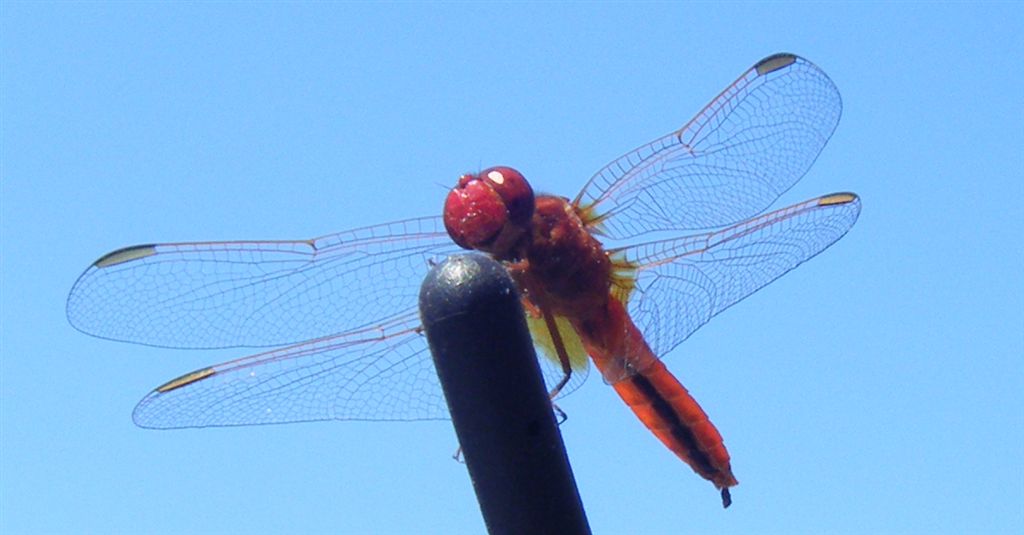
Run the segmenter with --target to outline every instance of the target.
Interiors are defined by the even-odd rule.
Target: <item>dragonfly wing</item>
[[[574,391],[584,383],[589,374],[589,364],[590,360],[579,336],[566,317],[555,316],[555,324],[570,361],[571,375],[569,380],[561,389],[555,399],[561,399]],[[526,315],[527,322],[535,347],[543,376],[549,392],[564,378],[565,373],[561,364],[548,326],[542,318],[533,316],[528,311]]]
[[[681,129],[642,146],[609,163],[589,180],[575,201],[598,231],[616,240],[654,231],[714,228],[738,222],[764,211],[807,172],[838,125],[842,107],[840,93],[826,74],[809,61],[791,54],[776,54],[760,61],[736,80]]]
[[[66,311],[70,323],[81,331],[98,337],[156,346],[185,348],[264,347],[293,343],[379,324],[417,305],[418,287],[430,264],[460,250],[448,237],[439,218],[431,217],[368,227],[308,240],[177,243],[131,247],[110,253],[97,261],[80,276],[69,294]]]
[[[136,407],[132,417],[138,426],[149,428],[175,428],[267,424],[323,420],[415,420],[448,418],[448,413],[424,337],[420,334],[418,312],[413,308],[386,324],[313,340],[201,369],[166,383],[148,394]]]
[[[316,339],[196,370],[159,386],[138,403],[133,413],[133,420],[139,427],[162,429],[274,424],[326,420],[433,420],[450,418],[425,338],[420,331],[418,310],[410,309],[384,324]],[[563,376],[561,369],[546,359],[540,360],[548,389],[553,388]],[[574,369],[573,378],[560,393],[559,399],[575,390],[587,376],[586,366]]]
[[[643,333],[653,352],[660,357],[672,350],[712,317],[738,302],[824,250],[843,236],[854,224],[860,212],[860,199],[853,193],[837,193],[799,203],[715,232],[676,239],[658,241],[614,251],[635,267],[635,281],[629,296],[628,310],[633,320]]]

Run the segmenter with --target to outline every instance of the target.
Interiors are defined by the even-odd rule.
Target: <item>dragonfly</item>
[[[773,211],[765,211],[807,173],[838,125],[843,102],[835,85],[823,71],[805,58],[782,52],[757,61],[682,127],[626,153],[595,173],[574,199],[534,193],[521,173],[506,166],[463,175],[447,196],[443,214],[370,226],[310,239],[188,242],[138,245],[115,250],[92,263],[72,286],[66,305],[68,321],[78,330],[100,338],[166,348],[256,348],[257,353],[192,371],[156,387],[137,404],[131,417],[139,427],[162,429],[269,424],[331,420],[442,420],[449,416],[421,327],[417,306],[419,284],[429,267],[468,247],[502,260],[521,290],[523,305],[553,401],[573,391],[587,378],[590,362],[661,442],[720,491],[724,507],[732,503],[729,488],[737,484],[723,439],[703,409],[660,360],[713,317],[829,247],[851,229],[860,214],[860,197],[846,192],[828,194]]]

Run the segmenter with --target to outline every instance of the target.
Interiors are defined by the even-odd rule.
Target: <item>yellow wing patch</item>
[[[612,281],[611,292],[613,297],[618,300],[625,306],[628,302],[630,297],[636,286],[637,271],[636,266],[628,261],[622,252],[611,254],[611,259],[613,268],[612,273]]]
[[[555,316],[555,323],[563,342],[570,361],[570,366],[573,371],[582,371],[586,369],[588,364],[588,356],[578,335],[568,320],[561,316]],[[535,344],[543,350],[544,357],[561,367],[558,357],[551,335],[542,317],[534,317],[528,313],[526,313],[527,323]]]

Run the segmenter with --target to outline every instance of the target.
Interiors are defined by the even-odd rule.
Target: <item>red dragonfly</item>
[[[842,101],[832,81],[814,64],[792,54],[776,54],[757,62],[681,128],[625,154],[594,174],[575,199],[534,194],[519,172],[503,166],[461,177],[446,203],[445,216],[411,219],[303,240],[172,243],[131,246],[102,256],[81,275],[68,295],[67,315],[74,328],[98,337],[160,347],[187,348],[265,347],[269,350],[192,372],[157,387],[136,406],[132,419],[143,428],[173,428],[244,425],[324,420],[414,420],[447,418],[447,411],[420,326],[417,308],[418,287],[428,267],[464,246],[480,249],[504,261],[520,288],[535,342],[545,350],[544,370],[553,398],[576,389],[586,376],[589,355],[605,379],[663,443],[722,492],[724,506],[730,503],[729,487],[737,485],[722,438],[698,404],[659,360],[714,316],[830,246],[850,229],[859,215],[860,199],[853,193],[833,193],[758,216],[807,172],[839,123]],[[625,240],[644,235],[650,239],[635,246],[605,247],[601,240]],[[699,234],[666,238],[657,233],[696,229]]]

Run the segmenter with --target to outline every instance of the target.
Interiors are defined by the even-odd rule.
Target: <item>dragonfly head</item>
[[[491,253],[501,258],[510,255],[517,244],[526,236],[534,209],[534,192],[521,173],[509,167],[498,166],[486,169],[477,174],[465,174],[460,177],[457,184],[447,196],[444,209],[444,224],[452,240],[461,247]]]

